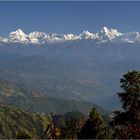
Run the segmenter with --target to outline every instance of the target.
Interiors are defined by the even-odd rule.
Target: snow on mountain
[[[97,33],[97,34],[99,38],[98,38],[100,42],[104,43],[105,42],[110,41],[116,37],[124,35],[123,34],[119,32],[115,29],[108,29],[107,27],[103,27],[101,31]]]
[[[26,34],[20,29],[19,29],[15,31],[14,31],[9,34],[9,40],[12,42],[20,42],[29,43],[29,41]]]
[[[140,42],[140,34],[138,32],[132,31],[134,32],[129,32],[124,34],[120,36],[118,36],[112,40],[112,42],[117,43],[130,43],[128,44],[132,43],[136,43]]]
[[[97,39],[99,37],[95,34],[91,33],[88,31],[83,31],[79,36],[80,39]]]
[[[140,41],[140,34],[138,32],[134,32],[134,31],[130,33],[126,33],[126,34],[122,36],[121,40],[124,41],[131,43],[135,43]]]
[[[52,43],[56,43],[68,41],[74,40],[72,41],[79,40],[92,40],[97,43],[105,43],[109,41],[109,42],[118,43],[140,43],[140,34],[137,32],[132,31],[134,32],[123,33],[119,32],[115,29],[108,29],[107,27],[103,27],[100,31],[96,33],[92,33],[88,31],[83,31],[81,34],[77,35],[71,33],[69,34],[58,34],[54,33],[50,34],[43,32],[39,32],[35,31],[28,34],[26,34],[20,29],[17,30],[10,33],[8,37],[0,37],[0,44],[7,43],[12,43],[16,42],[26,44],[30,43],[31,44],[39,44]]]
[[[31,40],[31,43],[35,44],[34,43],[38,44],[51,43],[55,42],[62,41],[64,37],[64,35],[60,34],[52,33],[54,34],[49,34],[42,32],[32,32],[28,35],[30,42]]]
[[[64,40],[75,40],[80,39],[79,36],[72,34],[66,34],[68,35],[64,35]]]
[[[29,39],[31,43],[36,44],[41,44],[45,43],[45,42],[49,37],[49,35],[43,32],[38,32],[34,31],[36,32],[31,32],[28,36]]]

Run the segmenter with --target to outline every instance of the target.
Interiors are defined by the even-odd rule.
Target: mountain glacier
[[[31,44],[37,44],[41,45],[47,43],[56,43],[69,41],[86,40],[90,40],[95,42],[96,43],[104,43],[108,42],[117,43],[130,43],[128,44],[135,43],[140,43],[140,35],[139,33],[134,31],[132,32],[122,33],[118,31],[115,29],[110,29],[106,27],[103,27],[100,31],[96,33],[92,33],[88,31],[84,31],[78,35],[72,34],[73,33],[65,34],[47,33],[43,32],[39,32],[35,31],[28,34],[26,34],[20,29],[19,29],[15,31],[11,31],[13,32],[9,33],[8,37],[0,37],[0,44],[10,43],[14,43]]]

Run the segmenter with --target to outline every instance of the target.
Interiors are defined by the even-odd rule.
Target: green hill
[[[62,114],[66,112],[70,112],[73,111],[77,112],[81,112],[87,115],[93,107],[96,107],[100,112],[105,113],[107,112],[99,106],[93,103],[79,101],[71,100],[64,100],[52,97],[48,97],[36,91],[31,91],[24,88],[18,87],[15,85],[2,80],[0,80],[0,101],[7,104],[16,106],[26,110],[34,112],[38,112],[43,113],[43,112],[48,113],[58,114]]]
[[[50,122],[51,122],[50,118],[46,115],[45,114],[41,114],[31,113],[18,108],[3,104],[0,104],[0,139],[10,139],[10,138],[14,139],[18,133],[18,132],[23,130],[27,132],[31,135],[32,138],[41,138],[41,136]]]

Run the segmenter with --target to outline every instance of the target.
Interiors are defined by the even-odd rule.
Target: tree
[[[65,119],[64,123],[65,123],[63,127],[61,127],[61,134],[59,138],[62,139],[77,139],[77,136],[83,126],[85,122],[87,117],[82,113],[80,112],[68,112],[64,114],[64,121]]]
[[[123,90],[122,92],[118,93],[119,97],[120,98],[123,105],[122,106],[126,111],[130,111],[132,110],[139,109],[140,107],[140,72],[136,71],[131,71],[133,72],[129,72],[123,76],[124,77],[120,80],[121,86],[121,87]]]
[[[123,77],[120,81],[121,83],[121,87],[123,91],[119,93],[118,92],[119,98],[120,98],[122,103],[122,107],[124,108],[125,112],[125,113],[123,112],[124,115],[127,116],[125,120],[123,121],[126,122],[126,120],[130,123],[134,124],[132,125],[140,126],[140,72],[136,71],[131,71],[133,72],[129,72],[123,76]]]
[[[105,128],[106,128],[104,123],[103,120],[102,116],[99,114],[95,108],[94,107],[90,113],[89,117],[85,124],[82,128],[78,136],[79,139],[102,139],[107,137],[105,136],[107,136],[105,132]]]
[[[122,91],[118,93],[119,98],[121,99],[122,105],[122,106],[124,110],[123,112],[117,112],[115,115],[114,120],[109,124],[113,124],[113,127],[115,131],[114,136],[116,138],[130,139],[131,138],[140,139],[140,72],[136,71],[132,71],[125,74],[121,80],[120,78],[120,80]]]
[[[60,138],[63,139],[77,139],[77,135],[80,131],[83,125],[84,121],[81,119],[71,119],[67,121],[66,122],[66,126],[62,128],[61,129],[61,133]]]

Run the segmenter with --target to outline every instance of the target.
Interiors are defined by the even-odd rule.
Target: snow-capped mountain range
[[[26,34],[20,29],[19,29],[10,33],[9,33],[8,37],[0,37],[0,43],[14,43],[31,44],[39,44],[52,43],[56,43],[69,41],[84,40],[92,40],[96,42],[97,43],[104,43],[108,42],[117,43],[140,43],[140,35],[139,33],[134,31],[132,32],[123,33],[119,32],[115,29],[108,29],[107,27],[103,27],[100,31],[96,33],[92,33],[88,31],[83,31],[81,34],[77,35],[71,33],[69,34],[59,34],[53,33],[51,34],[43,32],[37,32],[37,31],[29,33],[30,34]]]

